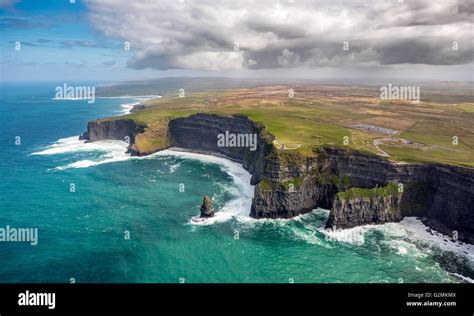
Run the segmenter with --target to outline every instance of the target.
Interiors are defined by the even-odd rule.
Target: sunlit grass
[[[276,138],[277,143],[284,146],[288,151],[295,150],[310,153],[310,148],[326,145],[342,146],[374,154],[381,154],[381,149],[390,155],[389,159],[397,161],[416,162],[437,162],[474,167],[474,140],[473,113],[474,103],[463,102],[456,105],[440,103],[380,100],[373,97],[352,96],[332,98],[326,97],[305,99],[302,95],[296,100],[289,100],[281,97],[273,99],[265,94],[264,99],[247,99],[247,90],[241,95],[238,89],[235,93],[231,91],[199,93],[183,97],[163,98],[146,102],[147,109],[125,116],[148,126],[145,132],[137,137],[136,146],[147,153],[169,146],[167,127],[169,120],[180,117],[184,117],[197,113],[209,113],[224,115],[244,114],[254,121],[262,123]],[[377,138],[387,139],[394,136],[354,128],[354,125],[361,122],[387,128],[397,129],[400,133],[394,137],[414,141],[416,145],[388,141],[376,147],[373,142]],[[455,135],[460,142],[456,145],[452,143]],[[384,121],[384,117],[391,118]]]

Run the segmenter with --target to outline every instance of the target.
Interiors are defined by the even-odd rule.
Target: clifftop
[[[274,142],[275,138],[264,126],[242,115],[226,116],[201,113],[167,120],[168,125],[164,127],[157,146],[151,152],[174,146],[188,149],[198,152],[224,156],[240,163],[252,174],[251,184],[256,185],[250,216],[257,218],[289,218],[312,210],[318,207],[332,209],[326,226],[343,228],[372,223],[381,223],[400,220],[405,216],[420,216],[430,225],[451,236],[455,229],[461,240],[474,241],[474,169],[437,164],[400,164],[367,152],[358,151],[351,148],[333,145],[302,147],[290,150],[278,149]],[[130,136],[130,151],[137,156],[151,153],[142,151],[136,143],[150,131],[156,131],[156,127],[144,126],[128,118],[103,120],[88,124],[87,136],[100,134],[100,138]],[[246,147],[218,146],[218,135],[227,133],[257,135],[256,151]]]
[[[467,96],[452,95],[447,103],[445,96],[415,103],[404,100],[381,100],[379,88],[374,87],[298,85],[286,86],[280,85],[254,88],[187,94],[183,97],[166,97],[146,102],[144,110],[133,113],[124,117],[132,119],[138,123],[147,125],[150,130],[166,127],[170,120],[198,113],[216,114],[222,116],[244,115],[255,122],[261,123],[275,138],[275,147],[287,151],[299,149],[310,153],[312,148],[326,145],[347,148],[383,157],[395,162],[424,163],[435,163],[468,167],[474,167],[474,124],[474,102]],[[149,137],[145,136],[150,143],[157,137],[151,131]],[[153,150],[152,145],[144,151]]]

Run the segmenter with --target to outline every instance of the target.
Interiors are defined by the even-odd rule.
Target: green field
[[[222,115],[244,114],[256,122],[261,122],[276,138],[279,145],[285,145],[285,151],[311,152],[311,148],[326,145],[345,146],[349,148],[379,155],[385,155],[389,159],[399,162],[435,162],[474,167],[474,102],[466,102],[469,96],[459,94],[450,98],[449,102],[436,101],[436,93],[429,94],[433,101],[416,103],[402,100],[380,100],[377,96],[377,91],[370,88],[305,86],[295,88],[295,98],[288,99],[285,86],[272,86],[247,89],[215,91],[203,93],[196,93],[183,98],[169,97],[148,101],[145,110],[126,116],[149,126],[143,134],[138,136],[136,145],[144,152],[152,152],[167,145],[167,125],[170,119],[187,116],[197,113],[212,113]],[[355,128],[356,124],[364,124],[398,131],[396,135],[388,135],[381,132]],[[458,104],[452,103],[456,96],[463,100]],[[378,147],[373,143],[376,139],[382,140]],[[444,100],[448,97],[444,94],[439,99]],[[453,142],[455,136],[458,142]]]
[[[337,193],[337,196],[342,199],[366,198],[381,197],[385,197],[394,196],[399,194],[398,187],[395,183],[390,183],[384,187],[378,187],[370,189],[360,188],[352,188],[346,191]]]

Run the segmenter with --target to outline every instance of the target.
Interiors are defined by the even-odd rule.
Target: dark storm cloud
[[[285,39],[304,38],[308,33],[303,24],[300,26],[296,25],[290,26],[282,24],[277,21],[262,20],[258,18],[248,18],[244,23],[245,27],[259,33],[271,33],[275,35],[281,39]]]
[[[440,65],[451,65],[468,63],[473,61],[473,51],[472,42],[466,41],[463,42],[464,47],[459,46],[458,50],[453,50],[453,41],[440,41],[435,38],[425,38],[427,39],[410,40],[406,40],[389,43],[384,44],[380,49],[381,53],[380,58],[380,64],[400,64],[405,63],[422,64],[426,63]]]

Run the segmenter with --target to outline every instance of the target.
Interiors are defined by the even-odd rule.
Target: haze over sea
[[[103,98],[97,97],[91,105],[85,100],[54,100],[55,84],[3,84],[0,99],[0,133],[3,146],[0,156],[0,227],[38,228],[38,244],[14,242],[0,242],[0,282],[70,282],[72,277],[77,282],[237,282],[356,282],[360,283],[469,282],[474,278],[474,246],[451,241],[449,237],[429,233],[419,220],[407,217],[400,223],[361,227],[333,233],[323,231],[328,211],[320,209],[291,220],[255,220],[248,217],[254,188],[249,185],[250,176],[240,165],[221,158],[169,150],[147,157],[133,158],[125,154],[126,144],[120,141],[104,141],[87,144],[77,139],[90,120],[123,114],[134,104],[151,96],[119,96]],[[211,196],[218,215],[203,225],[191,224],[191,217],[198,215],[203,195]],[[184,192],[180,192],[180,184],[184,184]],[[21,145],[14,144],[20,138]]]

